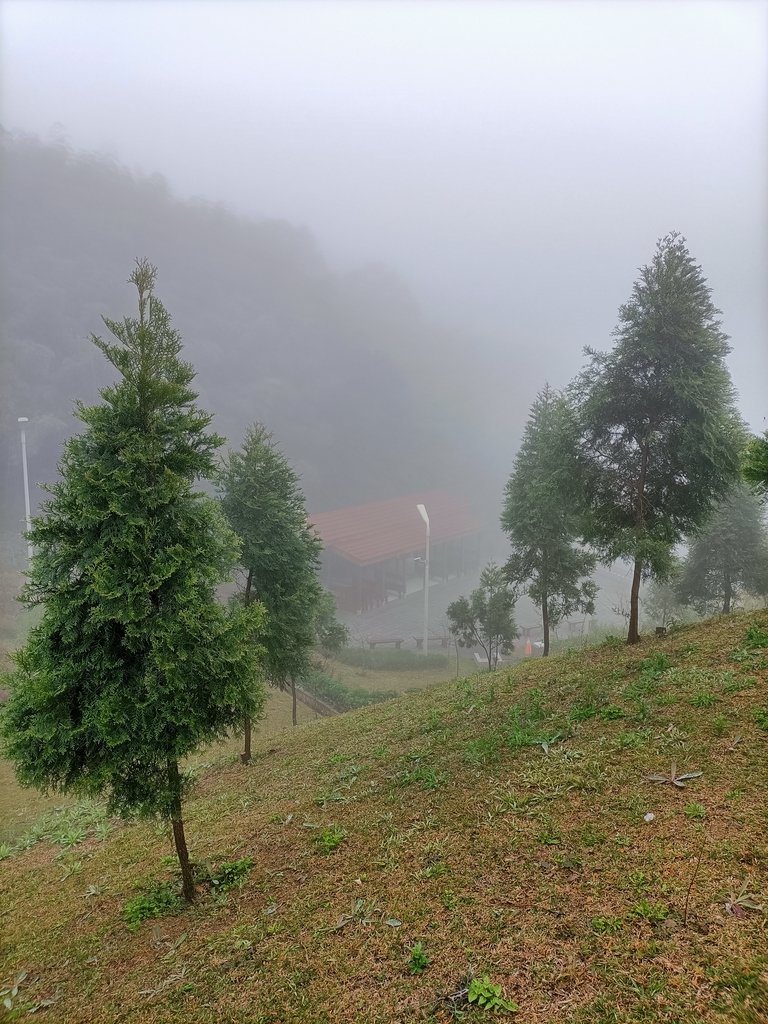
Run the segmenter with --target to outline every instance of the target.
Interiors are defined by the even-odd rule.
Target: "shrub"
[[[184,904],[179,890],[173,883],[163,882],[156,884],[146,891],[130,899],[124,906],[124,916],[131,930],[136,930],[143,921],[174,914],[181,910]]]
[[[301,687],[308,693],[343,711],[350,710],[384,702],[400,695],[395,691],[369,691],[362,688],[350,687],[328,674],[318,670],[314,670],[307,674],[301,681]]]

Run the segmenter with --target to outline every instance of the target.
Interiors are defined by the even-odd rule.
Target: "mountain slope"
[[[635,649],[610,644],[433,689],[299,730],[258,752],[252,767],[228,764],[207,771],[189,808],[188,832],[194,855],[215,865],[251,856],[252,870],[226,895],[202,891],[196,907],[129,929],[123,916],[125,902],[171,872],[159,862],[171,850],[167,835],[150,824],[117,827],[111,837],[65,850],[42,842],[0,864],[0,925],[5,943],[2,979],[26,970],[16,1002],[23,1010],[52,997],[47,1019],[72,1022],[403,1022],[485,1018],[461,996],[471,973],[487,974],[519,1005],[521,1021],[594,1024],[735,1022],[757,1024],[768,1019],[767,915],[733,902],[740,889],[768,903],[765,797],[768,781],[768,612],[689,626],[664,641],[646,640]],[[430,962],[422,974],[410,973],[410,950],[419,941]],[[696,773],[682,789],[647,777],[672,772]]]

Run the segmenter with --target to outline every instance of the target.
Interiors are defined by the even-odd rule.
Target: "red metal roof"
[[[477,519],[468,512],[464,501],[460,497],[441,491],[432,491],[318,514],[309,518],[326,546],[343,557],[360,565],[374,564],[395,557],[421,551],[425,541],[425,527],[416,507],[420,502],[424,504],[430,519],[431,543],[435,544],[477,532],[480,528]]]

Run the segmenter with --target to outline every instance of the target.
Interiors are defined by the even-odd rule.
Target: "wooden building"
[[[408,593],[423,586],[425,542],[425,526],[415,506],[423,502],[429,515],[431,533],[430,580],[442,580],[476,570],[478,563],[480,525],[459,496],[440,491],[434,491],[320,513],[310,518],[324,544],[321,577],[324,586],[335,595],[339,610],[346,612],[364,611],[403,597]]]

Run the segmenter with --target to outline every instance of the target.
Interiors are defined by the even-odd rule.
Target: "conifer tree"
[[[125,815],[161,816],[171,823],[187,901],[195,896],[181,810],[189,784],[181,762],[199,746],[223,736],[244,714],[257,715],[262,705],[256,643],[260,612],[226,614],[213,592],[236,561],[237,541],[213,499],[193,490],[193,482],[214,472],[213,454],[223,440],[207,430],[211,417],[195,405],[194,370],[180,358],[181,342],[163,305],[153,296],[156,268],[140,260],[130,279],[138,290],[138,317],[103,321],[115,340],[91,339],[120,374],[117,382],[101,390],[102,404],[76,407],[85,430],[66,442],[59,475],[29,533],[35,552],[23,598],[28,606],[42,606],[42,618],[17,656],[10,698],[2,726],[7,751],[22,782],[44,790],[106,796],[111,811]]]
[[[734,603],[746,593],[761,597],[768,594],[768,535],[763,517],[764,511],[759,498],[742,483],[716,508],[692,543],[682,571],[678,589],[680,600],[693,605],[701,615],[721,610],[723,614],[729,614]]]
[[[580,523],[573,495],[575,457],[573,417],[565,399],[546,386],[534,401],[512,474],[506,486],[501,523],[510,538],[512,553],[505,567],[507,578],[514,587],[524,590],[541,611],[543,631],[543,654],[548,656],[550,647],[550,628],[577,611],[593,615],[597,587],[589,577],[594,568],[597,557],[576,546]]]
[[[650,265],[643,267],[628,302],[620,310],[614,350],[604,354],[587,349],[589,364],[573,384],[571,393],[580,414],[578,457],[581,473],[581,491],[586,517],[585,540],[598,548],[606,562],[625,558],[633,564],[628,643],[639,641],[639,595],[641,580],[652,575],[662,579],[669,570],[673,546],[695,531],[713,506],[727,493],[738,475],[744,432],[735,409],[733,389],[725,362],[729,347],[705,279],[679,234],[672,233],[660,241]]]
[[[260,640],[265,653],[265,670],[268,681],[279,688],[291,688],[293,702],[293,720],[296,725],[296,680],[309,668],[310,654],[315,642],[315,618],[322,591],[318,579],[320,541],[308,522],[304,496],[299,485],[299,478],[265,426],[256,423],[247,430],[241,451],[229,451],[216,479],[224,512],[242,544],[241,564],[245,572],[245,582],[241,600],[246,606],[258,601],[267,611],[266,625]],[[245,717],[243,762],[251,757],[251,722]]]

